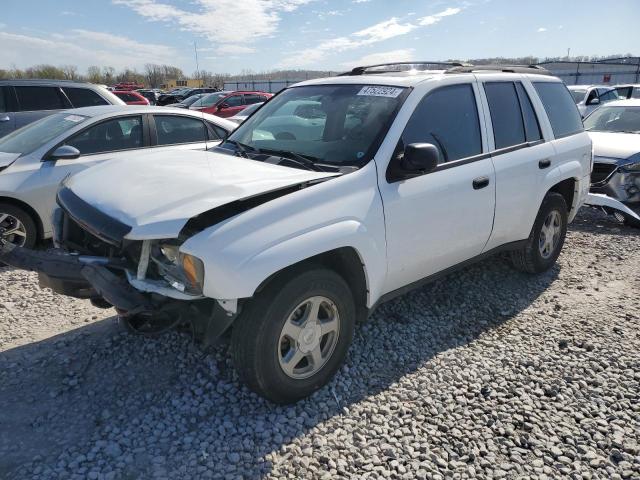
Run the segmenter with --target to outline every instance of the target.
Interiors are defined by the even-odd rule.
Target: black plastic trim
[[[57,197],[57,202],[60,206],[73,220],[90,233],[100,239],[114,246],[121,246],[125,236],[131,231],[132,227],[121,222],[107,215],[86,202],[79,197],[67,187],[62,187],[59,191]]]
[[[369,315],[381,304],[428,284],[440,279],[454,272],[467,267],[501,252],[517,250],[525,246],[528,239],[512,242],[497,247],[472,258],[416,281],[385,294],[369,309]]]

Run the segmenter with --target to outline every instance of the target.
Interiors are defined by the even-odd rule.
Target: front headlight
[[[204,282],[204,266],[202,261],[198,258],[188,254],[181,253],[180,256],[182,267],[185,277],[191,286],[190,290],[202,293]]]

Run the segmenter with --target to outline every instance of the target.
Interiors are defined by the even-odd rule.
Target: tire
[[[35,221],[30,214],[22,209],[11,204],[4,203],[0,203],[0,219],[7,215],[2,223],[0,223],[0,228],[14,228],[17,226],[16,219],[20,226],[19,231],[25,236],[14,234],[2,239],[20,246],[31,249],[35,247],[37,243],[38,237],[37,229]]]
[[[632,227],[636,228],[640,228],[640,221],[633,217],[627,214],[624,214],[624,223],[629,226]]]
[[[566,237],[568,218],[568,211],[565,199],[560,193],[550,192],[544,198],[526,245],[521,249],[511,252],[511,258],[514,268],[523,272],[535,274],[544,272],[552,268],[560,254]],[[558,235],[552,235],[554,239],[551,246],[545,242],[546,237],[542,230],[549,231],[547,224],[553,216],[554,230]],[[545,243],[545,249],[541,244]]]
[[[343,278],[333,271],[320,267],[313,267],[303,271],[295,271],[276,279],[254,297],[234,324],[231,341],[233,361],[241,379],[251,390],[278,404],[289,404],[306,397],[329,382],[344,360],[352,340],[356,317],[356,308],[352,292]]]

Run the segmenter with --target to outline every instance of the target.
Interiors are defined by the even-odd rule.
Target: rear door
[[[482,75],[481,94],[486,105],[485,116],[490,139],[491,153],[496,173],[496,206],[493,233],[484,251],[487,251],[507,243],[527,238],[538,210],[537,200],[541,182],[552,162],[554,151],[552,144],[544,139],[538,116],[533,106],[531,87],[524,78],[506,81],[496,76],[486,78]]]
[[[0,138],[12,132],[15,128],[15,114],[10,106],[10,95],[12,95],[12,87],[6,86],[0,86]]]
[[[15,118],[16,122],[15,128],[19,128],[32,122],[63,109],[72,107],[58,86],[26,86],[18,85],[13,88],[17,97],[18,111]]]

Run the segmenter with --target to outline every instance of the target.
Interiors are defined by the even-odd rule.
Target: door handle
[[[479,177],[473,180],[473,186],[474,190],[478,190],[486,187],[489,185],[490,181],[489,177],[483,176],[484,177]]]
[[[549,159],[544,159],[539,161],[539,169],[544,169],[548,168],[551,164],[551,160]]]
[[[5,116],[1,118],[0,117],[0,122],[5,122],[10,121],[10,117],[9,116]]]

